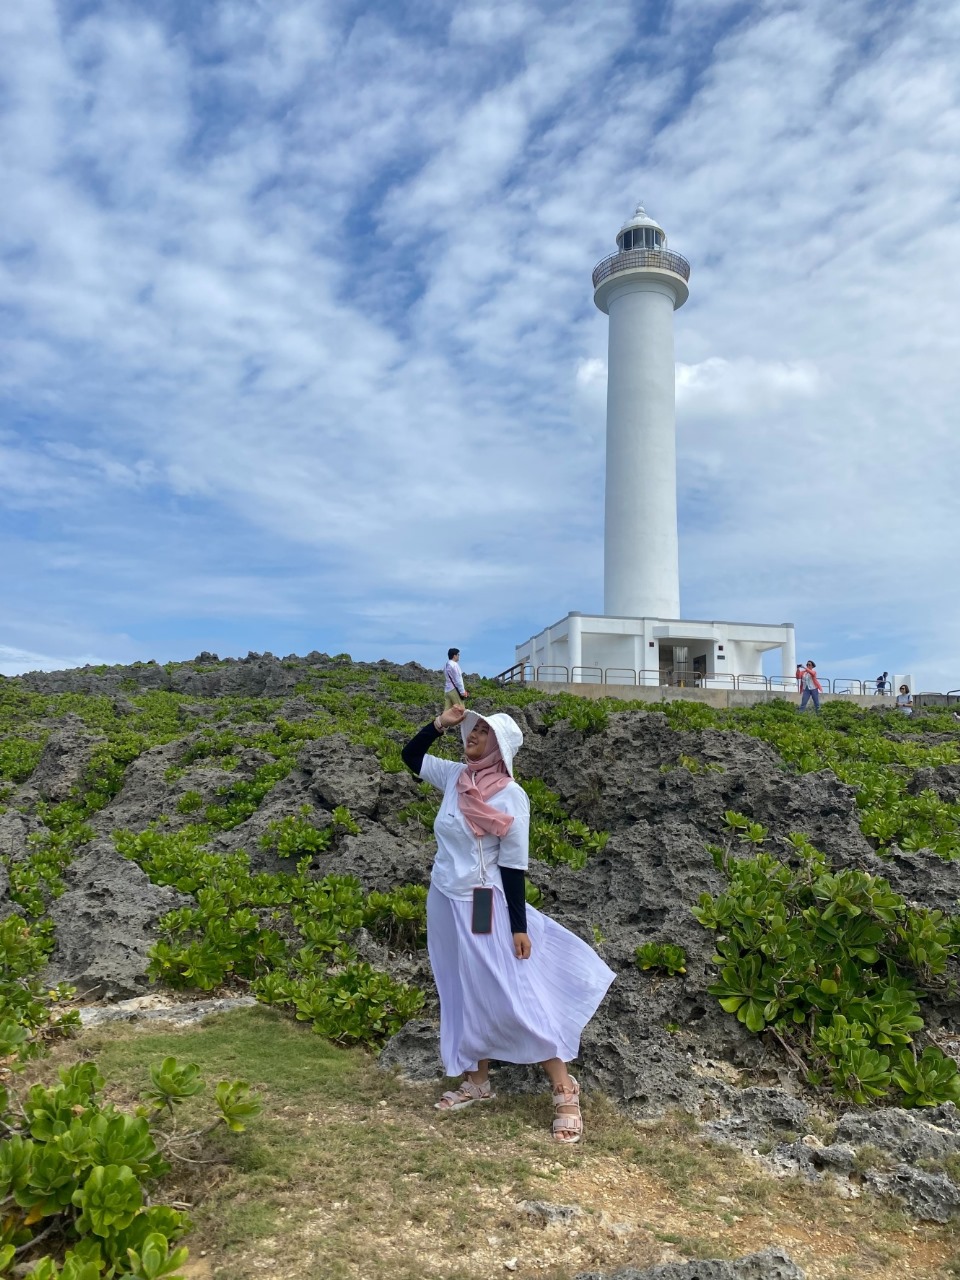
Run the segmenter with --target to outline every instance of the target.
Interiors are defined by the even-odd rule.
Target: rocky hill
[[[715,712],[693,704],[610,706],[498,687],[473,676],[476,709],[510,711],[526,735],[517,764],[534,806],[531,900],[598,948],[619,976],[583,1042],[580,1078],[636,1115],[681,1108],[717,1137],[763,1153],[772,1167],[817,1178],[827,1173],[900,1196],[916,1214],[945,1222],[959,1207],[960,1118],[954,1054],[960,1039],[957,902],[960,893],[960,725],[944,712],[905,719],[830,703],[818,721],[779,703],[752,711]],[[44,938],[43,984],[69,983],[85,1001],[119,1001],[155,988],[248,995],[289,1010],[340,1041],[383,1045],[382,1062],[420,1081],[438,1074],[434,1000],[423,942],[422,902],[432,857],[432,797],[400,764],[399,746],[440,704],[441,678],[415,665],[363,664],[315,653],[302,658],[265,655],[32,674],[0,683],[0,916],[20,915]],[[504,1067],[501,1087],[532,1088],[531,1072]],[[872,1168],[858,1155],[867,1147],[883,1153]]]

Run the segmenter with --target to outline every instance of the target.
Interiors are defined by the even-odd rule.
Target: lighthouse
[[[604,611],[607,615],[680,617],[676,471],[675,371],[673,313],[687,301],[690,266],[683,257],[668,250],[663,228],[639,206],[617,234],[618,252],[600,262],[593,271],[594,304],[609,316],[604,547]]]
[[[687,685],[736,693],[756,685],[795,691],[795,644],[793,623],[768,624],[716,619],[682,619],[678,538],[674,314],[689,300],[690,263],[669,248],[665,229],[639,205],[616,234],[616,251],[597,263],[592,274],[594,304],[608,317],[607,403],[604,520],[603,615],[573,611],[516,647],[516,667],[526,679],[550,684],[579,683],[651,686]],[[763,671],[763,654],[772,650],[780,651],[781,675],[767,679]],[[746,564],[731,567],[731,572],[749,572]]]

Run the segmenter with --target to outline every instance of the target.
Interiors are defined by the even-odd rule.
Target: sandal
[[[479,1102],[485,1102],[493,1100],[496,1096],[492,1093],[489,1079],[479,1086],[475,1084],[469,1079],[465,1079],[460,1085],[457,1090],[445,1092],[438,1102],[434,1104],[436,1109],[443,1112],[460,1110]]]
[[[555,1142],[570,1145],[580,1142],[583,1132],[583,1121],[579,1103],[580,1089],[576,1079],[570,1075],[572,1089],[559,1088],[553,1092],[552,1097],[556,1113],[552,1126],[552,1134]],[[576,1107],[575,1113],[561,1112],[560,1107]]]

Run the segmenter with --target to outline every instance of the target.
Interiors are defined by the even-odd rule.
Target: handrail
[[[620,668],[606,668],[603,673],[603,683],[619,683],[637,685],[637,671],[634,669]],[[623,676],[630,679],[619,679],[611,681],[610,678],[611,673],[618,677]]]
[[[649,267],[670,271],[688,281],[690,276],[690,265],[682,256],[668,250],[644,249],[622,251],[609,256],[598,263],[592,272],[592,281],[595,289],[609,276],[623,271]]]
[[[600,684],[604,683],[602,668],[598,667],[578,665],[571,668],[571,683],[583,683]],[[597,680],[584,678],[585,673],[597,673]],[[579,681],[577,675],[578,671],[580,675]]]
[[[664,673],[658,668],[654,669],[637,669],[638,684],[644,687],[660,687],[667,683],[664,677]]]
[[[730,688],[735,689],[737,677],[731,673],[725,672],[695,672],[697,687],[709,688],[718,684],[723,685],[729,684]]]
[[[549,676],[543,678],[548,682],[565,683],[570,683],[569,674],[569,669],[563,665],[542,664],[536,668],[536,680],[541,681],[541,672],[563,672],[563,677],[562,681],[556,680]]]
[[[533,672],[532,666],[523,662],[519,662],[501,672],[492,678],[497,682],[503,684],[519,682],[520,683],[525,683],[527,679],[526,673],[528,669]]]
[[[855,694],[858,696],[863,696],[863,681],[852,678],[835,678],[832,682],[832,692],[836,694]],[[848,686],[844,688],[840,688],[841,685]]]
[[[722,685],[737,690],[760,690],[781,693],[800,693],[796,676],[766,676],[759,674],[745,674],[736,676],[726,672],[705,672],[686,667],[664,670],[657,668],[604,668],[585,665],[569,668],[563,665],[542,664],[538,667],[521,661],[492,677],[501,684],[543,681],[552,683],[631,684],[643,687],[679,687],[708,688]],[[888,697],[888,693],[880,694],[875,690],[875,680],[846,677],[829,678],[819,675],[823,693],[869,697]],[[960,700],[960,687],[935,696]]]

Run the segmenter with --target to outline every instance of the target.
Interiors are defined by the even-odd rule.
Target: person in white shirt
[[[459,661],[460,651],[456,648],[449,648],[448,657],[444,670],[444,705],[445,709],[455,705],[462,705],[468,695],[464,687]]]
[[[898,696],[896,698],[896,707],[899,712],[906,715],[912,715],[913,707],[913,701],[909,688],[906,684],[902,684],[899,688]]]
[[[403,759],[412,771],[444,793],[434,826],[437,848],[427,903],[428,951],[440,1002],[440,1050],[446,1074],[465,1076],[458,1089],[445,1093],[435,1107],[445,1112],[492,1100],[489,1060],[542,1065],[551,1083],[555,1112],[552,1134],[557,1142],[578,1143],[583,1130],[578,1084],[565,1065],[578,1055],[581,1032],[601,1002],[615,975],[586,942],[525,903],[530,813],[526,792],[513,780],[513,757],[524,739],[517,723],[503,712],[482,717],[457,705],[447,708],[402,748]],[[459,725],[466,759],[463,764],[426,754],[446,729]]]

